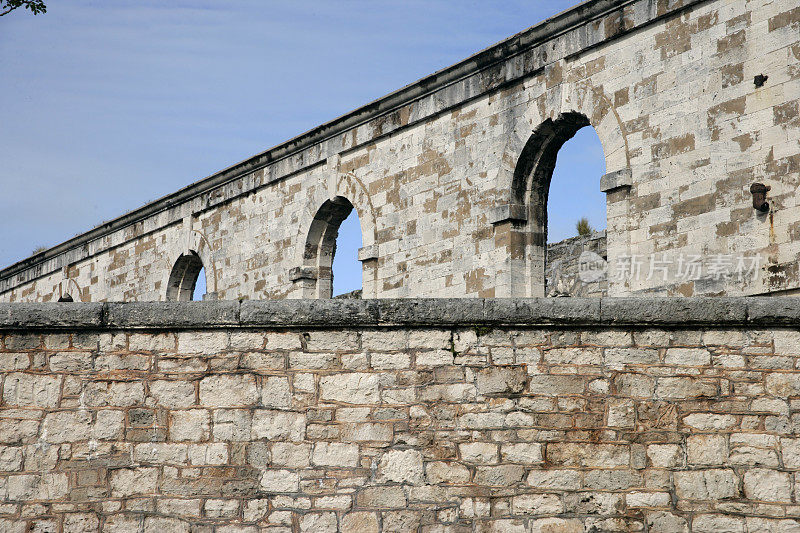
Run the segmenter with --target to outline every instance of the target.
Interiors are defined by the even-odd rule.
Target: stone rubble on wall
[[[497,301],[433,300],[230,303],[0,306],[0,531],[109,532],[125,531],[244,532],[511,531],[540,532],[619,531],[794,531],[800,528],[800,331],[800,305],[769,300],[569,299]],[[182,326],[164,327],[174,319],[179,309]],[[450,317],[446,327],[435,313]],[[331,325],[308,325],[326,319]]]
[[[592,259],[605,262],[607,258],[607,248],[605,230],[585,236],[577,236],[547,245],[547,267],[545,273],[545,295],[549,297],[567,297],[571,296],[588,297],[601,297],[607,295],[608,281],[605,276],[596,280],[581,275],[582,262]]]

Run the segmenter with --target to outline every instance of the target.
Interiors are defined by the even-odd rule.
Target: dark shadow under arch
[[[193,251],[180,256],[174,265],[168,281],[166,297],[166,301],[192,301],[196,283],[200,272],[204,267],[199,255]]]
[[[545,296],[545,275],[547,258],[548,200],[551,181],[556,164],[558,153],[562,146],[581,129],[590,125],[589,118],[582,114],[572,112],[560,114],[556,119],[548,119],[535,128],[519,156],[514,172],[512,183],[512,192],[513,202],[524,207],[525,218],[517,221],[515,231],[519,233],[518,241],[524,248],[524,253],[517,254],[518,260],[523,261],[527,279],[525,291],[517,290],[515,296],[525,296],[540,297]]]
[[[353,209],[352,203],[346,198],[342,196],[336,196],[323,204],[317,212],[310,226],[304,249],[303,266],[313,270],[316,278],[312,284],[304,290],[304,296],[314,298],[331,298],[333,290],[333,272],[332,268],[339,228],[344,220],[349,216]]]

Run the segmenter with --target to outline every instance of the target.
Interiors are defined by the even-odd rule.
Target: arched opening
[[[362,245],[362,235],[360,221],[356,210],[352,209],[349,215],[340,225],[334,249],[332,268],[332,293],[334,298],[360,298],[362,287],[362,266],[358,258],[358,252]]]
[[[334,260],[337,250],[337,241],[344,222],[355,211],[351,202],[341,195],[325,202],[317,212],[311,224],[305,246],[302,271],[297,280],[304,282],[302,296],[314,298],[331,298],[334,293]],[[340,254],[342,262],[337,261],[337,273],[343,280],[341,285],[337,281],[337,289],[347,293],[348,287],[353,287],[356,279],[362,278],[362,267],[351,260],[356,254],[350,253],[352,248],[358,249],[361,242],[361,230],[358,218],[356,214],[346,227],[345,242],[340,243],[346,247],[345,253]],[[345,270],[349,271],[346,275]]]
[[[195,292],[198,282],[198,278],[201,272],[204,272],[203,264],[196,252],[192,251],[179,257],[173,268],[168,281],[166,297],[167,301],[192,301],[195,297]],[[205,276],[201,284],[205,286]]]
[[[72,302],[74,301],[71,295],[69,294],[65,294],[60,297],[59,296],[58,302]]]
[[[602,147],[587,117],[578,113],[563,113],[554,120],[548,119],[535,129],[518,159],[513,178],[513,195],[515,203],[522,206],[524,211],[515,229],[521,234],[519,241],[523,244],[527,295],[536,297],[588,295],[579,274],[579,263],[586,239],[592,237],[591,233],[573,241],[560,242],[569,237],[578,237],[576,223],[584,216],[597,231],[605,227],[605,200],[598,183],[605,170],[605,160]],[[603,235],[601,240],[589,246],[592,252],[601,251],[600,257],[605,257],[605,241]],[[558,181],[557,187],[551,187],[554,175]]]

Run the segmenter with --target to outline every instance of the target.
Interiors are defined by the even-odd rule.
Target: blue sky
[[[322,1],[104,1],[50,0],[47,13],[35,17],[20,10],[0,19],[0,202],[0,268],[26,257],[38,246],[52,246],[103,222],[202,178],[453,63],[575,4],[571,1]],[[562,211],[571,215],[563,231],[551,220],[551,236],[570,236],[575,219],[585,213],[597,227],[604,227],[604,203],[599,212],[589,200],[592,192],[603,202],[598,186],[603,164],[587,165],[600,146],[582,133],[570,144],[578,144],[575,157],[562,152],[557,173],[574,159],[575,169],[565,171],[589,192],[577,194],[574,186],[567,187]],[[344,275],[337,272],[337,292],[350,290]],[[337,264],[349,254],[346,241],[340,243]],[[551,213],[558,195],[554,178]],[[348,241],[346,226],[340,239]]]

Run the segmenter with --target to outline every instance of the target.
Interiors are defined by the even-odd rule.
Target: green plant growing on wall
[[[588,219],[585,217],[581,217],[576,223],[576,229],[579,236],[585,236],[589,235],[595,231],[593,227],[589,223]]]

